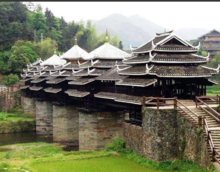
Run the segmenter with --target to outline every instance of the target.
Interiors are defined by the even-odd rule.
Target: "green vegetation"
[[[102,35],[98,35],[96,31],[95,26],[91,24],[90,20],[86,24],[82,21],[76,24],[74,21],[67,23],[63,17],[59,18],[55,16],[47,7],[45,13],[42,13],[42,8],[39,4],[34,6],[34,4],[30,2],[29,3],[15,2],[0,2],[0,19],[0,31],[1,29],[0,38],[1,36],[0,45],[0,74],[7,75],[11,73],[16,74],[22,72],[23,68],[26,68],[26,64],[34,62],[37,58],[41,58],[44,60],[52,56],[54,52],[54,48],[58,49],[57,50],[57,54],[61,54],[61,52],[65,52],[71,48],[74,44],[74,37],[77,33],[78,45],[89,52],[94,49],[101,45],[105,42],[105,30]],[[119,45],[119,39],[116,34],[113,38],[109,34],[109,39],[112,44],[116,46],[122,48],[123,46],[121,41]]]
[[[34,131],[35,129],[35,123],[36,123],[33,117],[25,114],[17,113],[10,113],[0,112],[0,133],[12,133],[17,132],[30,131]]]
[[[26,114],[18,113],[10,113],[0,112],[0,123],[5,122],[11,122],[20,121],[18,120],[23,121],[30,121],[34,120],[34,117]]]
[[[64,146],[59,145],[61,144],[37,143],[30,143],[10,145],[0,147],[0,171],[5,172],[18,172],[26,170],[26,172],[50,172],[54,171],[59,172],[69,172],[74,170],[74,172],[98,172],[113,172],[117,171],[124,172],[161,172],[166,171],[173,172],[171,171],[186,172],[207,172],[194,164],[183,160],[165,161],[158,163],[154,162],[143,157],[138,156],[131,151],[124,148],[124,142],[119,138],[117,138],[105,148],[108,150],[98,151],[73,151],[67,152],[63,151]],[[115,152],[117,149],[120,153]]]
[[[207,87],[207,95],[212,95],[210,96],[215,95],[220,95],[220,85],[215,85]]]

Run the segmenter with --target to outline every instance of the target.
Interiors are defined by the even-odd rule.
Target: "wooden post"
[[[177,97],[174,97],[174,109],[177,109]]]
[[[203,122],[203,131],[205,131],[205,117],[202,118]]]
[[[196,109],[197,107],[197,95],[196,97]]]
[[[157,110],[159,110],[159,98],[157,98]]]
[[[215,158],[215,148],[213,146],[212,158],[213,163],[215,160],[214,156]]]
[[[199,115],[198,120],[199,127],[202,127],[202,117],[200,116]]]
[[[146,106],[145,102],[146,104],[146,97],[144,95],[142,98],[142,107],[145,107]]]

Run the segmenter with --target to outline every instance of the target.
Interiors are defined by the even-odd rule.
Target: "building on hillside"
[[[196,40],[192,40],[189,42],[200,42],[202,47],[204,47],[205,51],[209,52],[210,54],[210,60],[215,56],[217,51],[220,51],[220,32],[216,31],[218,30],[215,30],[215,29],[211,31],[206,34],[205,34],[201,36]]]

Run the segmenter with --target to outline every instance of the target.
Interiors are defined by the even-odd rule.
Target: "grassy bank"
[[[116,149],[109,146],[106,150],[100,151],[73,151],[67,152],[63,151],[62,146],[58,144],[38,143],[30,143],[26,144],[20,144],[4,146],[0,146],[0,172],[56,172],[117,172],[160,172],[167,171],[172,172],[176,171],[183,172],[208,172],[191,163],[180,160],[176,160],[172,162],[166,161],[159,163],[154,162],[142,157],[138,156],[130,151],[126,149],[121,149],[119,145]],[[118,154],[115,150],[120,150]]]
[[[29,115],[18,113],[10,113],[0,112],[0,133],[10,133],[19,132],[30,131],[34,131],[35,129],[35,122],[34,117]]]
[[[220,85],[215,85],[211,86],[208,86],[207,89],[207,95],[220,95]]]

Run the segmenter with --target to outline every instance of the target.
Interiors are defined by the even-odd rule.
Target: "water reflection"
[[[42,142],[53,143],[53,137],[51,136],[44,136],[36,135],[36,132],[24,132],[22,133],[14,133],[4,134],[0,134],[0,146],[12,144],[23,143],[38,142]]]

